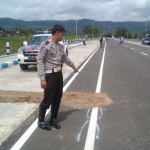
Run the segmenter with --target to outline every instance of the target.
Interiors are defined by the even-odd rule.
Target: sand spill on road
[[[88,108],[99,107],[112,104],[113,102],[113,100],[112,100],[108,97],[106,93],[93,93],[75,92],[65,92],[63,95],[61,104],[65,105],[72,108]],[[36,103],[40,103],[43,98],[43,93],[41,92],[30,92],[12,91],[8,91],[0,90],[0,103],[15,103],[19,102]]]

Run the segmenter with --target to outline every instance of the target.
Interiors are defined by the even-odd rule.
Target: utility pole
[[[84,1],[85,0],[81,0],[77,3],[76,8],[76,41],[77,39],[77,7],[80,2]]]

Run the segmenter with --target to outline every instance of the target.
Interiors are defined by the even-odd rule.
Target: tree
[[[137,39],[135,38],[138,38],[138,34],[134,34],[133,37],[133,38]]]
[[[92,26],[90,25],[88,25],[83,28],[82,29],[83,34],[84,32],[84,35],[88,35],[88,37],[92,37]]]
[[[0,28],[0,36],[6,36],[7,34],[5,33],[7,33],[5,29],[1,27]]]
[[[90,25],[88,25],[83,28],[82,29],[83,34],[84,32],[84,35],[88,35],[89,38],[92,38],[92,26]],[[99,37],[100,33],[100,30],[96,27],[94,27],[93,30],[93,38],[98,37]]]
[[[33,35],[35,33],[31,27],[30,29],[30,33]]]
[[[111,33],[108,33],[104,34],[104,37],[112,37],[112,34]]]
[[[52,29],[54,28],[51,27],[47,28],[47,31],[52,31]]]
[[[36,31],[42,31],[42,28],[37,28]]]
[[[128,38],[132,38],[132,34],[127,30],[123,28],[116,28],[114,36],[117,38],[121,37],[122,36],[126,38],[127,38],[128,35]]]
[[[71,34],[72,35],[67,35],[65,36],[65,40],[70,40],[75,39],[75,35]]]
[[[93,30],[93,38],[95,38],[99,37],[100,33],[99,35],[99,29],[96,27],[94,27]]]

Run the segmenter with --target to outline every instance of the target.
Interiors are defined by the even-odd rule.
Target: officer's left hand
[[[79,73],[78,69],[76,67],[74,70],[74,73],[78,73],[77,72]]]
[[[45,80],[41,80],[41,84],[40,82],[41,86],[41,88],[46,89],[47,85],[46,86],[46,81]]]

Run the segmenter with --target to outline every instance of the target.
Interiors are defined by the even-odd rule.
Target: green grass
[[[27,38],[23,37],[0,37],[0,55],[5,55],[6,53],[6,42],[9,42],[10,46],[10,54],[17,53],[17,52],[20,46],[21,47],[22,46],[22,42],[27,40]]]

